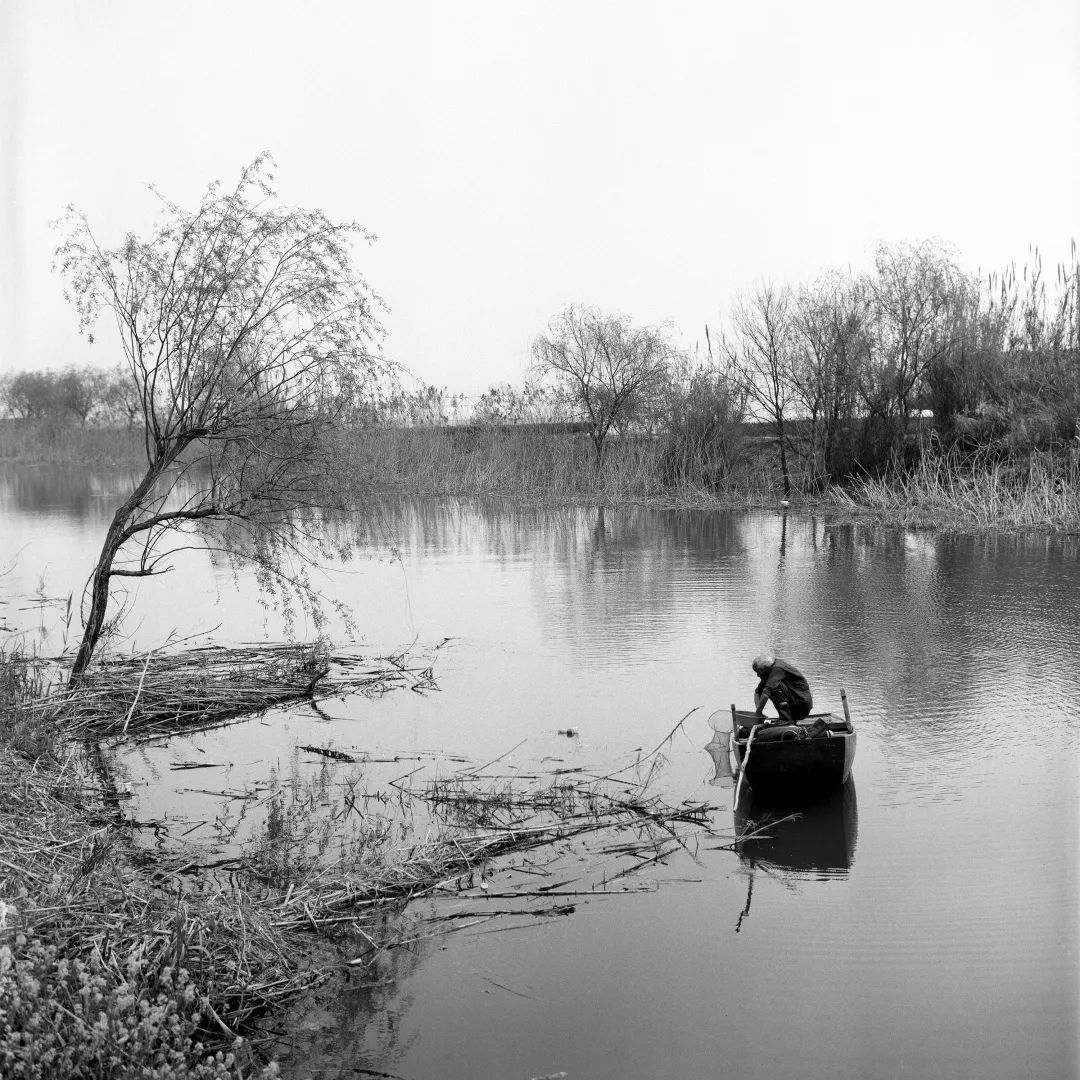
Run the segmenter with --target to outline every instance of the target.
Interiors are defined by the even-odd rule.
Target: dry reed
[[[324,646],[276,644],[238,648],[207,647],[177,652],[154,652],[123,659],[111,659],[97,663],[74,690],[40,703],[40,707],[52,710],[70,735],[96,738],[155,737],[181,731],[201,730],[278,705],[351,693],[373,696],[398,687],[422,690],[433,686],[431,667],[409,666],[402,657],[367,658],[353,651],[331,651]]]
[[[911,472],[858,482],[845,489],[834,489],[830,494],[831,505],[849,515],[867,518],[881,524],[949,530],[982,530],[994,528],[1080,530],[1080,487],[1074,477],[1054,468],[1036,454],[1023,468],[1009,462],[962,462],[953,457],[927,457]]]
[[[44,978],[64,981],[69,958],[109,1000],[134,1002],[176,1002],[164,1008],[160,1037],[171,1046],[227,1046],[258,1019],[347,963],[368,966],[396,944],[469,925],[458,915],[429,911],[410,922],[396,917],[417,899],[457,898],[478,921],[508,915],[545,916],[573,911],[565,899],[626,890],[625,878],[654,868],[702,834],[715,837],[707,804],[669,804],[646,790],[659,758],[636,763],[645,781],[577,774],[509,780],[471,767],[414,788],[393,783],[399,815],[423,805],[431,826],[423,837],[404,843],[405,830],[367,812],[351,790],[329,814],[319,842],[302,825],[303,798],[280,807],[263,834],[231,857],[207,862],[166,838],[147,850],[115,807],[94,741],[62,741],[58,736],[51,753],[33,761],[7,747],[0,751],[0,940],[26,986]],[[357,656],[269,646],[244,650],[195,650],[179,655],[156,654],[98,666],[94,679],[77,693],[30,703],[34,719],[69,735],[136,737],[216,723],[242,706],[260,708],[283,697],[431,686],[431,668],[417,669],[398,656],[374,664]],[[550,877],[535,869],[509,880],[514,858],[562,857],[575,842],[600,870],[590,880]],[[131,1020],[102,1003],[122,1047]],[[345,768],[344,755],[324,755],[324,769]],[[219,1061],[206,1076],[234,1075]],[[345,843],[346,821],[354,826],[351,842]],[[328,957],[321,942],[334,943]],[[0,994],[8,991],[0,971]]]
[[[630,503],[708,507],[776,502],[777,485],[772,468],[754,455],[747,456],[718,483],[696,480],[702,469],[689,465],[672,473],[669,450],[661,441],[643,437],[609,438],[602,467],[598,469],[592,443],[584,433],[549,432],[529,426],[519,428],[481,427],[464,430],[442,427],[356,429],[343,434],[337,451],[349,467],[343,471],[368,491],[472,498],[495,495],[538,504],[585,504],[615,506]]]

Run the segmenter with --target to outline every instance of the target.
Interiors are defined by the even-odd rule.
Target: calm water
[[[370,1068],[414,1080],[527,1078],[565,1072],[568,1078],[867,1077],[1075,1078],[1078,1074],[1078,922],[1080,543],[1075,539],[960,538],[826,524],[802,515],[526,510],[401,501],[383,507],[379,526],[366,528],[370,554],[326,578],[326,589],[351,603],[372,649],[452,640],[437,653],[438,693],[330,702],[324,718],[301,709],[131,752],[121,761],[143,815],[194,823],[228,810],[214,797],[185,789],[243,787],[274,771],[329,769],[296,753],[303,742],[439,762],[457,754],[479,763],[506,753],[508,769],[551,763],[606,768],[655,743],[695,708],[672,745],[663,781],[668,796],[715,802],[717,826],[734,826],[730,780],[707,753],[709,712],[751,698],[750,657],[769,646],[803,667],[821,707],[839,709],[839,688],[846,688],[860,737],[852,786],[835,799],[778,828],[750,857],[707,847],[641,875],[651,891],[580,901],[573,915],[491,933],[463,931],[390,954],[378,984],[334,989],[334,1001],[294,1019],[307,1033],[291,1075],[348,1076]],[[85,577],[125,478],[9,468],[0,479],[0,625],[56,648],[62,640],[62,600]],[[171,634],[226,643],[279,636],[246,579],[200,555],[130,598],[126,626],[135,646],[154,647]],[[199,755],[221,766],[213,786],[169,768]]]

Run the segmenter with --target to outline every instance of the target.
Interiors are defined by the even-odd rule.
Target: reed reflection
[[[0,467],[0,509],[3,513],[42,514],[60,514],[66,519],[83,524],[90,522],[107,523],[119,503],[129,494],[137,479],[136,475],[123,471],[83,469],[49,465],[32,467]]]

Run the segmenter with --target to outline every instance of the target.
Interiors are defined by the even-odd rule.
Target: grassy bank
[[[106,747],[129,738],[218,726],[238,711],[227,689],[239,679],[243,709],[250,710],[261,685],[271,703],[313,695],[313,670],[329,697],[349,690],[376,698],[396,685],[422,691],[431,669],[414,670],[395,657],[382,663],[325,653],[297,650],[292,670],[284,647],[232,655],[221,649],[114,661],[75,696],[46,693],[43,667],[0,654],[0,1075],[46,1079],[86,1076],[216,1079],[274,1076],[281,1034],[262,1036],[261,1022],[276,1028],[285,1007],[322,983],[330,996],[357,974],[378,983],[409,944],[508,916],[542,919],[574,912],[565,898],[623,893],[628,876],[679,850],[691,833],[720,837],[709,826],[709,806],[669,805],[646,790],[678,725],[656,750],[619,771],[618,778],[553,773],[512,784],[499,769],[453,767],[451,776],[366,792],[361,783],[364,761],[328,747],[301,747],[325,759],[325,769],[306,780],[270,780],[251,793],[251,814],[265,814],[261,827],[239,845],[198,848],[166,831],[153,843],[140,843],[138,824],[120,812],[124,796],[111,782]],[[571,892],[511,871],[507,859],[525,858],[534,868],[569,858]],[[587,849],[573,845],[592,843],[593,875],[582,869]],[[423,820],[423,836],[406,825]]]
[[[702,455],[696,458],[676,457],[664,441],[642,438],[609,438],[602,468],[597,469],[595,452],[588,435],[549,432],[533,427],[514,428],[484,427],[473,428],[419,427],[358,429],[339,433],[335,449],[345,474],[356,485],[358,498],[365,489],[381,492],[458,497],[500,496],[538,504],[605,504],[640,503],[703,507],[775,505],[779,488],[773,472],[772,456],[744,453],[728,465]]]
[[[841,515],[885,525],[953,531],[979,531],[993,529],[1042,530],[1080,532],[1080,479],[1069,461],[1037,455],[1023,464],[950,458],[926,458],[907,473],[854,482],[848,486],[832,488],[824,501],[828,509]]]
[[[534,427],[513,428],[493,426],[463,428],[441,427],[339,429],[331,435],[333,454],[342,465],[333,482],[344,484],[359,501],[373,491],[457,497],[505,496],[535,503],[561,504],[647,502],[671,505],[761,505],[774,502],[778,486],[772,454],[750,453],[733,457],[731,464],[702,448],[676,450],[660,440],[610,437],[600,471],[587,433],[545,432]],[[45,422],[0,420],[0,462],[135,468],[146,464],[141,434],[133,429],[82,427]]]
[[[767,438],[748,439],[723,470],[699,457],[675,457],[664,440],[612,439],[607,447],[603,468],[597,471],[592,447],[586,435],[549,434],[534,430],[478,429],[461,434],[445,427],[347,432],[336,451],[349,478],[371,490],[455,497],[504,496],[527,502],[616,505],[634,503],[702,509],[776,507],[782,491],[774,442]],[[896,471],[819,490],[806,475],[793,474],[792,505],[813,509],[837,519],[859,519],[890,526],[952,530],[1017,529],[1080,531],[1080,476],[1075,459],[1066,451],[1056,454],[1033,454],[1017,459],[992,460],[985,456],[926,455],[906,472]]]
[[[87,1076],[209,1080],[273,1073],[254,1065],[248,1048],[229,1027],[227,1005],[248,980],[256,984],[290,967],[280,960],[281,936],[267,917],[224,892],[193,898],[183,896],[168,873],[147,873],[138,866],[130,834],[109,805],[111,798],[84,747],[61,736],[53,710],[44,706],[41,670],[17,656],[0,656],[0,1074],[30,1080]]]
[[[83,426],[57,421],[29,421],[6,419],[0,421],[0,462],[36,464],[83,465],[106,467],[117,467],[145,465],[146,457],[141,431],[134,428]]]
[[[770,508],[778,505],[782,489],[774,440],[766,436],[742,437],[720,452],[700,446],[677,445],[663,438],[609,438],[600,470],[588,434],[523,427],[480,426],[467,428],[437,427],[340,429],[331,434],[333,458],[340,463],[328,501],[344,497],[359,506],[374,493],[470,498],[497,496],[537,505],[604,505],[641,504],[685,508]],[[909,469],[832,486],[824,491],[794,464],[792,502],[842,519],[855,518],[893,526],[961,530],[1001,528],[1080,531],[1080,475],[1075,454],[1066,449],[1056,454],[1036,453],[995,461],[984,455],[926,455]],[[131,466],[145,462],[140,437],[130,429],[65,428],[53,431],[48,425],[0,421],[0,461]]]

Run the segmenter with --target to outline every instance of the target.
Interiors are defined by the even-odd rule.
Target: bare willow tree
[[[115,578],[147,577],[170,569],[175,552],[198,542],[255,562],[260,584],[318,617],[320,604],[304,568],[325,549],[310,515],[328,502],[323,433],[360,390],[384,371],[373,343],[380,331],[373,311],[381,304],[352,265],[352,243],[372,239],[356,223],[333,223],[322,211],[283,206],[273,192],[270,157],[262,155],[244,170],[231,192],[212,183],[196,210],[188,211],[162,198],[160,221],[145,239],[130,235],[115,249],[100,244],[84,214],[71,207],[58,224],[62,237],[55,261],[87,334],[101,313],[113,315],[126,370],[145,426],[146,471],[112,519],[83,599],[83,636],[70,674],[73,686],[82,677],[101,638]]]
[[[873,366],[879,393],[897,413],[901,440],[907,434],[911,415],[921,407],[926,378],[934,367],[951,361],[952,353],[961,346],[967,311],[974,297],[973,284],[958,268],[951,253],[939,243],[925,241],[916,245],[879,245],[875,259],[876,273],[869,278],[873,299],[874,337],[876,344]],[[867,394],[867,408],[872,411],[877,404],[873,394]]]
[[[736,299],[731,318],[731,336],[724,341],[723,348],[730,364],[740,374],[744,391],[758,409],[776,427],[784,496],[789,498],[791,490],[786,426],[789,416],[794,356],[794,312],[791,289],[765,282]]]
[[[809,427],[807,456],[811,464],[813,480],[822,485],[847,473],[854,465],[852,441],[862,375],[871,353],[869,287],[865,278],[833,273],[799,290],[796,301],[795,326],[797,341],[791,379],[796,402]]]
[[[570,306],[550,322],[547,333],[535,338],[532,349],[535,366],[541,371],[555,374],[589,424],[598,470],[602,467],[606,440],[613,427],[620,430],[648,406],[667,385],[669,367],[673,352],[664,329],[660,327],[634,327],[626,316],[603,313],[594,307]]]

